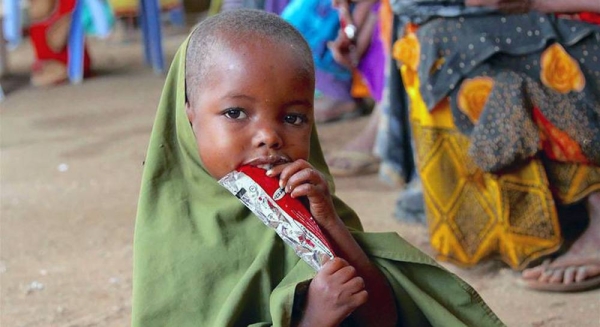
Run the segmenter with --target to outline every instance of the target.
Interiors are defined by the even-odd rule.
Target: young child
[[[133,327],[170,326],[448,326],[502,326],[501,322],[470,287],[393,233],[365,234],[356,215],[332,194],[333,184],[326,168],[318,141],[313,119],[314,68],[310,50],[300,34],[278,16],[259,11],[241,10],[220,14],[203,21],[180,48],[171,66],[160,103],[145,165],[135,234],[133,312]],[[293,197],[304,197],[315,219],[332,244],[338,257],[329,261],[316,273],[287,246],[272,229],[266,226],[235,197],[217,183],[218,179],[244,164],[273,167],[265,174],[279,178],[282,187]]]

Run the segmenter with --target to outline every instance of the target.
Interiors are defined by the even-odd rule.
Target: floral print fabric
[[[417,168],[422,181],[431,244],[440,258],[465,265],[473,265],[488,257],[497,255],[514,269],[521,269],[537,259],[556,251],[563,241],[558,216],[557,205],[577,203],[591,193],[600,190],[599,130],[600,104],[598,97],[600,81],[600,35],[596,25],[531,13],[531,17],[495,15],[484,18],[504,27],[495,31],[477,18],[435,19],[422,26],[409,26],[403,39],[395,43],[394,51],[410,101],[410,115],[417,156]],[[530,38],[530,45],[518,38]]]
[[[541,117],[579,146],[586,161],[600,165],[600,98],[600,28],[594,24],[537,13],[525,15],[486,15],[481,17],[433,19],[396,43],[396,58],[417,71],[421,83],[419,90],[428,109],[431,110],[445,98],[449,96],[455,123],[458,129],[470,139],[469,156],[486,172],[498,172],[535,156],[543,142],[540,132],[540,120],[533,116],[534,108]]]

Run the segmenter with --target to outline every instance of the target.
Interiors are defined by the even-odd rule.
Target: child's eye
[[[293,114],[289,114],[284,117],[284,121],[287,123],[294,125],[299,125],[305,122],[306,121],[306,117],[303,115]]]
[[[238,119],[243,119],[247,117],[246,113],[241,109],[237,108],[229,108],[224,111],[223,114],[225,116],[228,118],[237,120]]]

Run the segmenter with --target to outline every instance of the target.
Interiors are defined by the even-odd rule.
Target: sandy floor
[[[10,67],[13,75],[3,79],[2,84],[9,93],[1,106],[1,180],[0,327],[89,326],[128,326],[131,306],[132,236],[143,160],[163,79],[143,65],[141,45],[134,39],[129,42],[93,41],[91,48],[98,75],[78,86],[64,85],[48,89],[33,89],[27,85],[28,66],[32,61],[32,49],[26,44],[10,54]],[[473,285],[508,326],[600,326],[600,290],[576,294],[551,294],[528,291],[515,286],[515,274],[500,264],[491,262],[472,270],[462,270],[446,265]],[[379,181],[376,176],[337,180],[338,194],[355,208],[362,218],[367,231],[395,231],[428,253],[427,232],[423,226],[399,223],[392,217],[393,207],[398,191]],[[353,121],[326,125],[319,128],[325,151],[336,148],[366,123],[365,118]],[[171,58],[184,36],[179,33],[169,33],[164,42],[167,57]]]

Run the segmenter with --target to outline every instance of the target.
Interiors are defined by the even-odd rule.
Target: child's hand
[[[336,212],[326,178],[305,160],[298,160],[294,162],[276,166],[266,172],[269,177],[279,176],[281,186],[294,197],[306,196],[309,201],[309,209],[333,247],[337,255],[345,259],[337,258],[327,262],[314,278],[309,287],[305,315],[298,326],[336,326],[352,313],[354,322],[362,326],[395,326],[398,319],[393,293],[383,274],[371,262],[363,250],[353,237]]]
[[[349,69],[353,69],[358,65],[358,61],[359,55],[357,51],[356,47],[352,42],[340,28],[337,38],[333,41],[328,42],[327,45],[331,52],[335,61],[341,65]]]
[[[353,312],[357,308],[367,302],[368,296],[363,279],[356,274],[355,268],[351,266],[343,259],[337,257],[327,262],[313,279],[309,286],[306,304],[304,314],[301,320],[300,326],[337,326]]]
[[[267,175],[273,177],[279,175],[280,185],[285,191],[295,198],[306,196],[309,202],[309,210],[317,222],[325,228],[339,222],[339,219],[335,210],[327,181],[324,176],[309,163],[304,160],[298,160],[291,163],[276,166],[267,171]]]

